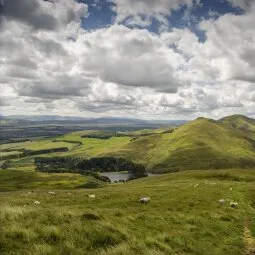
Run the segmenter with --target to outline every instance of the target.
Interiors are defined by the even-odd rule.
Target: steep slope
[[[125,146],[119,151],[114,153],[115,156],[121,156],[143,164],[151,171],[156,172],[168,172],[189,169],[208,169],[217,168],[240,167],[248,167],[255,166],[255,141],[241,129],[234,128],[221,121],[218,122],[210,119],[200,118],[183,125],[176,129],[173,133],[163,134],[157,134],[145,137],[141,137],[134,140]]]

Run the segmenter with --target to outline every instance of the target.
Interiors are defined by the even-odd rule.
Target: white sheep
[[[223,199],[221,199],[219,200],[218,201],[219,204],[224,204],[225,202],[225,200]]]
[[[234,189],[231,187],[230,190],[231,191]]]
[[[139,202],[142,203],[147,204],[150,200],[150,198],[148,197],[144,197],[140,199]]]
[[[95,199],[96,195],[94,194],[88,194],[88,197],[91,199]]]
[[[233,208],[237,208],[238,207],[238,203],[236,202],[230,202],[230,206]]]
[[[56,195],[56,192],[49,191],[48,194],[51,195]]]
[[[35,206],[36,205],[39,205],[41,203],[38,201],[34,201]]]
[[[199,185],[200,184],[195,184],[194,187],[198,187]]]

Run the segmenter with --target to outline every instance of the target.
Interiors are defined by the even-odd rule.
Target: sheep
[[[35,206],[36,205],[39,205],[41,203],[38,201],[34,201]]]
[[[237,208],[238,207],[238,203],[236,202],[230,202],[230,206],[233,208]]]
[[[231,187],[230,190],[231,191],[234,189]]]
[[[224,205],[225,201],[224,199],[220,199],[219,201],[218,199],[218,203],[222,205],[223,203]]]
[[[91,199],[95,199],[96,195],[94,194],[88,194],[88,197]]]
[[[195,184],[194,187],[198,187],[199,185],[200,184]]]
[[[49,191],[48,194],[51,195],[56,195],[56,192]]]
[[[144,197],[140,199],[139,202],[142,203],[147,204],[150,200],[150,198],[148,197]]]

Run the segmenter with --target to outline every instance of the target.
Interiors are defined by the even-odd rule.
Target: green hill
[[[227,124],[233,127],[234,128],[240,129],[244,131],[246,131],[255,132],[255,120],[247,117],[243,115],[231,115],[233,116],[228,116],[221,119],[218,121]]]
[[[119,156],[126,157],[140,163],[144,164],[150,171],[157,172],[168,172],[189,169],[204,169],[238,167],[250,167],[255,165],[255,140],[251,139],[254,134],[252,131],[255,126],[252,126],[252,119],[249,123],[249,128],[250,132],[240,128],[236,128],[228,124],[226,119],[218,121],[204,118],[200,118],[185,124],[175,130],[171,133],[164,133],[138,138],[126,145],[119,151],[112,154]]]
[[[23,149],[30,150],[37,150],[44,149],[58,148],[63,146],[69,149],[65,152],[61,152],[41,153],[45,156],[69,156],[86,158],[111,156],[124,158],[144,165],[148,171],[161,173],[195,169],[221,169],[237,167],[246,168],[255,167],[255,120],[249,118],[241,115],[233,115],[216,121],[211,119],[201,118],[188,122],[182,126],[153,130],[143,130],[135,132],[107,133],[91,130],[71,133],[51,139],[45,139],[30,142],[0,145],[0,156],[4,158],[7,153],[15,153],[16,159],[11,159],[16,168],[20,164],[24,166],[33,164],[33,157],[25,157],[17,158],[17,152]],[[12,154],[7,157],[12,158]]]

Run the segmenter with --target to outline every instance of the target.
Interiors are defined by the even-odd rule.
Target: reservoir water
[[[126,181],[130,179],[129,178],[133,175],[127,172],[102,172],[98,174],[102,175],[100,176],[105,176],[109,178],[112,181],[110,182],[114,182],[122,180]],[[148,173],[149,178],[151,176],[158,176],[161,174],[156,174]]]

